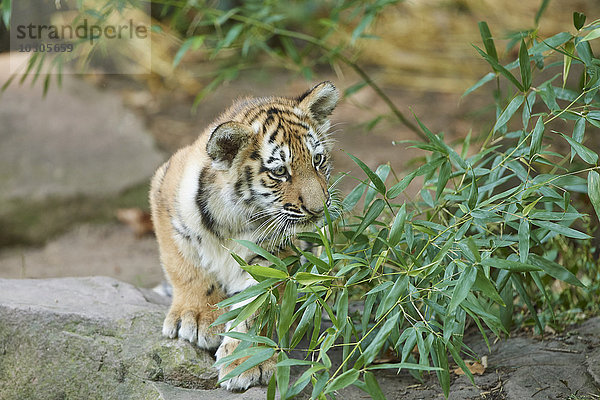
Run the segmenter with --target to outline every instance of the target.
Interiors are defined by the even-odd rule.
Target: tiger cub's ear
[[[339,93],[336,87],[328,80],[317,85],[308,91],[299,98],[299,107],[311,113],[314,118],[321,123],[325,121],[327,117],[331,114],[337,103],[339,98]]]
[[[245,147],[253,133],[250,128],[240,123],[231,121],[219,125],[212,133],[208,141],[206,148],[208,154],[218,165],[219,169],[229,169],[234,159],[241,149]]]

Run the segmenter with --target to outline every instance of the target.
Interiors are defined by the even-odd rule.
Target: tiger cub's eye
[[[287,170],[285,166],[281,166],[277,168],[271,171],[271,172],[274,176],[281,177],[286,175],[287,174]]]
[[[315,167],[319,167],[322,163],[324,161],[324,157],[323,154],[318,153],[320,154],[315,154],[313,157],[313,164]]]

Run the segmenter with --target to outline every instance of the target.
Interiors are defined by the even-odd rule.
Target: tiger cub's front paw
[[[221,383],[221,386],[232,391],[243,391],[253,386],[263,385],[267,385],[273,375],[277,361],[277,354],[260,364],[240,374]],[[228,337],[225,337],[223,342],[216,352],[217,361],[224,357],[232,354],[239,342]],[[249,357],[244,357],[233,361],[228,365],[222,365],[219,370],[219,380],[226,376],[235,368],[245,361]]]
[[[204,349],[215,349],[221,344],[222,338],[218,333],[222,331],[223,326],[209,327],[215,318],[214,313],[209,310],[187,309],[177,309],[171,308],[163,324],[163,335],[173,339],[177,337],[188,341]]]
[[[269,381],[273,375],[276,363],[269,360],[250,369],[237,376],[227,380],[221,383],[221,386],[232,391],[243,391],[253,386],[264,385],[268,385]],[[224,368],[222,367],[219,372],[219,378],[221,378],[231,371],[231,368]]]

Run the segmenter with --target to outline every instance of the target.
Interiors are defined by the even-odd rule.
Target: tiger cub
[[[297,230],[311,227],[322,217],[324,206],[331,202],[327,184],[331,170],[330,158],[331,142],[328,138],[329,117],[338,102],[339,92],[331,82],[322,82],[296,99],[282,97],[248,98],[238,101],[206,129],[193,144],[181,149],[157,170],[152,180],[150,194],[152,217],[159,246],[161,263],[173,290],[173,300],[163,325],[163,335],[187,340],[205,349],[216,349],[217,360],[231,354],[239,341],[217,334],[230,328],[226,326],[211,327],[212,322],[225,311],[216,308],[217,303],[257,283],[247,272],[241,269],[230,253],[234,252],[251,264],[268,264],[231,239],[251,240],[269,249],[281,250],[288,238]],[[244,390],[253,385],[267,384],[277,361],[273,358],[221,384],[229,390]],[[238,361],[219,369],[220,379],[243,361]],[[236,326],[235,331],[248,331],[249,320]]]

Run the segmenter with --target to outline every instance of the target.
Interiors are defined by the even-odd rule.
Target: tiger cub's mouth
[[[324,214],[324,210],[322,209],[316,212],[315,211],[311,211],[302,206],[303,211],[291,210],[284,207],[280,212],[285,215],[288,221],[296,225],[311,224],[317,223],[322,220]],[[324,207],[330,208],[331,204],[331,198],[329,195]]]

